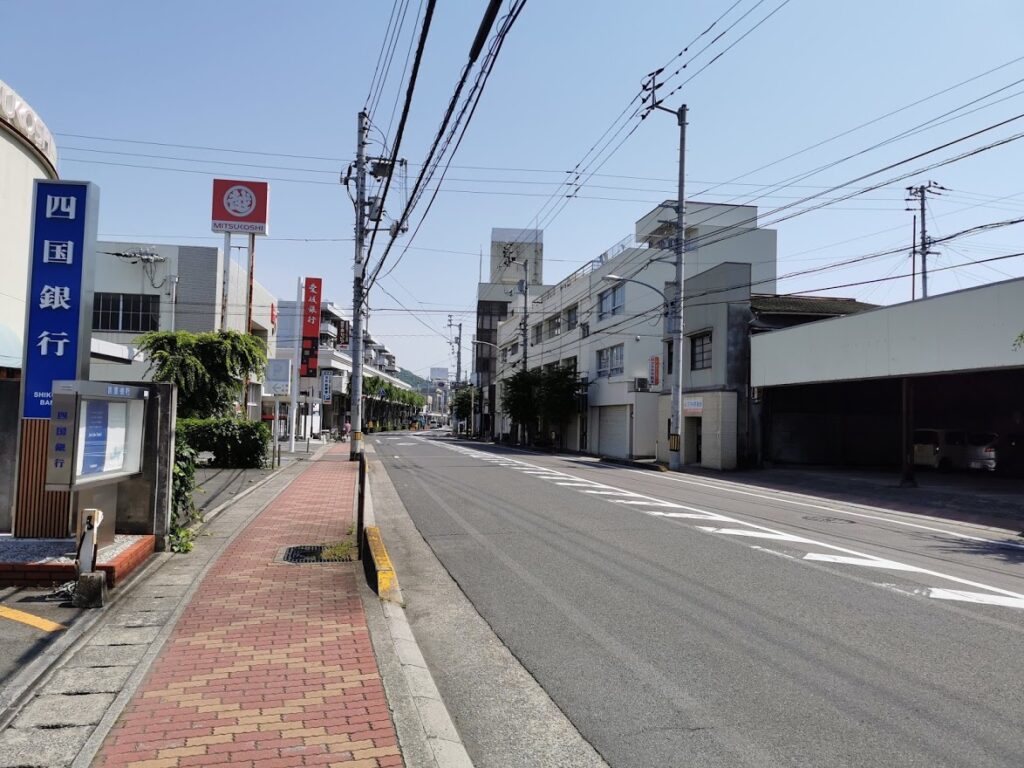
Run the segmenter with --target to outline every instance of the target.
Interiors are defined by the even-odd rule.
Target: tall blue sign
[[[33,228],[25,342],[26,350],[23,377],[23,403],[22,414],[24,418],[50,418],[53,380],[87,379],[91,340],[94,258],[99,190],[92,183],[36,180],[35,185]]]

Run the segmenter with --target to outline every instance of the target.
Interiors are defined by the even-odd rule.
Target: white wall
[[[752,337],[751,386],[763,386],[1016,367],[1024,367],[1024,351],[1014,351],[1013,341],[1024,328],[1024,279],[1017,279],[883,308],[758,335]]]
[[[3,277],[4,288],[0,295],[0,367],[22,368],[23,344],[30,247],[33,185],[34,179],[55,179],[56,175],[40,158],[23,143],[9,134],[7,127],[0,127],[0,273]]]
[[[97,245],[96,268],[94,286],[96,292],[160,295],[159,330],[186,329],[197,331],[214,331],[220,328],[221,259],[215,249],[198,249],[204,252],[188,266],[182,267],[182,248],[191,253],[197,249],[186,246],[108,241],[99,241]],[[228,328],[241,331],[245,325],[245,308],[248,290],[245,264],[231,263],[228,303]],[[139,361],[126,365],[93,360],[90,366],[90,377],[94,380],[146,380],[149,366],[147,361]],[[277,334],[270,321],[271,305],[277,300],[257,282],[253,292],[253,312],[254,330],[267,332],[268,340],[268,354],[273,355]],[[134,250],[145,250],[154,252],[165,260],[153,263],[148,273],[142,265],[110,254],[130,252]],[[93,331],[93,338],[133,347],[139,334],[133,332]],[[178,303],[173,303],[173,284],[171,276],[178,276]],[[200,302],[190,299],[190,295],[207,295],[209,299]],[[190,290],[190,283],[205,290]],[[216,281],[212,288],[207,281]]]

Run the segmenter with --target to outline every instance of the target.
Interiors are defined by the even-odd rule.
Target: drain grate
[[[338,547],[334,545],[298,545],[283,548],[274,561],[296,564],[318,564],[344,562],[352,562],[355,558],[355,552],[338,552]]]

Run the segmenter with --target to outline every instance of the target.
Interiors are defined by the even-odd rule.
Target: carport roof
[[[752,295],[751,300],[751,307],[754,312],[760,314],[815,315],[834,316],[851,314],[875,308],[879,305],[861,302],[848,298],[821,296],[777,295]]]

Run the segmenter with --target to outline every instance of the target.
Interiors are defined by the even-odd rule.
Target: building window
[[[621,283],[599,294],[598,299],[598,319],[604,319],[610,316],[623,313],[624,309],[624,285]]]
[[[691,370],[711,369],[712,365],[712,334],[708,332],[691,337]]]
[[[576,374],[577,366],[577,359],[575,356],[562,360],[561,367]]]
[[[565,310],[566,331],[571,331],[577,327],[578,323],[578,305],[573,305]]]
[[[598,350],[597,353],[597,368],[598,376],[610,376],[623,373],[624,369],[623,358],[624,360],[624,344],[619,344],[614,346]]]
[[[131,332],[138,333],[159,330],[160,295],[108,293],[97,292],[94,296],[92,330],[104,331]]]
[[[561,334],[561,319],[560,315],[556,315],[545,320],[545,339],[551,340]]]

